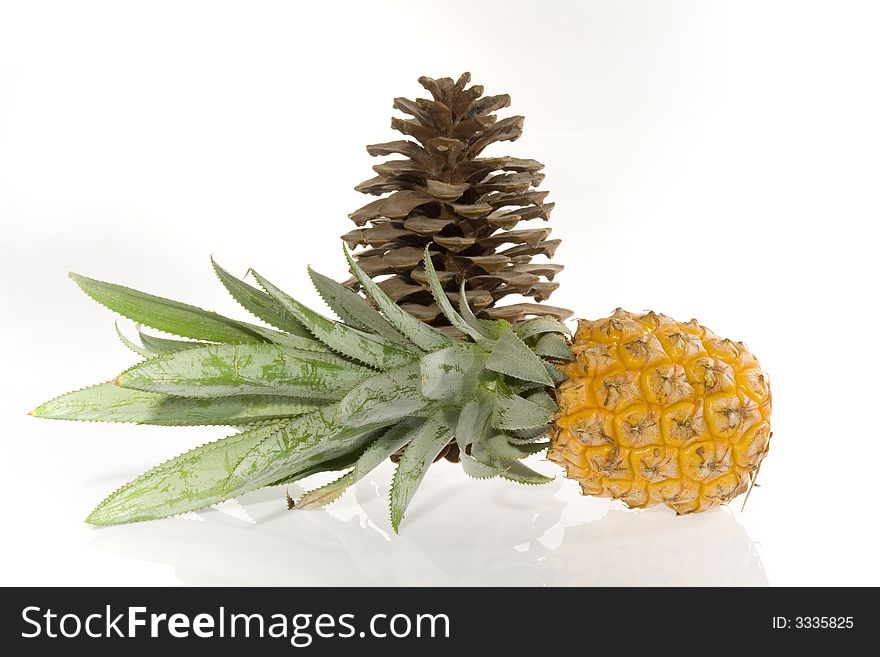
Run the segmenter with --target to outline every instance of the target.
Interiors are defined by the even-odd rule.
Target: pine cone
[[[403,155],[405,159],[391,159],[372,167],[378,175],[360,184],[355,190],[381,197],[348,215],[360,227],[342,236],[350,248],[365,247],[354,254],[360,266],[377,281],[385,292],[413,315],[437,326],[447,325],[428,290],[421,260],[425,246],[430,244],[433,263],[449,296],[457,303],[461,280],[468,279],[467,299],[477,316],[516,322],[529,315],[550,315],[563,319],[572,314],[566,309],[534,303],[495,304],[512,293],[543,301],[559,286],[552,278],[564,267],[550,263],[531,263],[533,255],[552,257],[560,240],[549,240],[550,227],[513,230],[519,222],[539,218],[547,221],[554,204],[543,202],[549,192],[535,190],[544,177],[541,162],[511,157],[477,157],[490,143],[515,140],[521,135],[524,117],[518,115],[498,120],[494,112],[511,104],[509,95],[483,96],[483,86],[469,86],[470,74],[465,72],[458,80],[422,77],[418,80],[434,100],[395,98],[393,107],[413,118],[392,118],[391,127],[415,140],[401,140],[367,146],[372,156]]]

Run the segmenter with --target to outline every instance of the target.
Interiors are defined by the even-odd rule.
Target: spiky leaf
[[[377,422],[387,422],[403,418],[418,412],[429,404],[429,400],[424,397],[420,388],[421,379],[419,365],[414,364],[370,377],[351,390],[343,399],[339,406],[340,419],[343,424],[350,426],[362,426]]]
[[[548,333],[552,333],[568,335],[570,331],[563,323],[551,317],[544,316],[529,319],[517,324],[515,330],[517,334],[521,339],[526,340],[537,335]]]
[[[128,349],[143,357],[148,358],[154,355],[151,351],[142,346],[137,344],[128,338],[122,331],[118,321],[115,324],[116,333],[118,337]]]
[[[536,339],[532,349],[537,355],[548,358],[559,360],[569,361],[574,358],[573,352],[565,339],[562,335],[554,333],[545,333]]]
[[[139,327],[138,331],[139,337],[145,348],[155,355],[161,355],[204,346],[209,343],[202,342],[178,340],[168,339],[150,335],[145,333]]]
[[[113,422],[171,426],[220,425],[238,426],[275,419],[292,417],[313,411],[325,403],[320,401],[310,401],[274,396],[243,396],[203,399],[176,397],[150,392],[125,388],[109,383],[104,383],[60,396],[36,408],[31,414],[43,418],[101,422]]]
[[[466,403],[459,413],[455,433],[456,440],[462,453],[468,445],[481,439],[486,435],[489,426],[489,422],[493,412],[493,401],[486,395],[479,395]]]
[[[424,256],[425,273],[430,291],[441,311],[453,327],[467,335],[476,341],[481,341],[485,338],[480,331],[466,322],[462,316],[455,310],[445,292],[437,274],[430,256],[430,245],[425,247]]]
[[[507,434],[509,443],[516,445],[530,445],[543,440],[548,436],[548,430],[546,425],[530,431],[513,431]]]
[[[566,376],[559,367],[554,364],[550,362],[544,361],[545,370],[550,378],[552,379],[554,386],[566,380]]]
[[[486,353],[470,345],[462,344],[448,347],[426,355],[420,360],[421,380],[421,392],[425,397],[446,403],[461,404],[467,399],[473,396],[482,370],[488,357]]]
[[[360,448],[333,459],[329,459],[318,464],[297,472],[292,475],[286,476],[279,480],[269,485],[273,486],[278,486],[291,484],[317,474],[329,472],[348,470],[352,468],[363,453],[365,447]]]
[[[466,292],[466,281],[462,280],[459,289],[459,311],[464,321],[485,338],[496,339],[501,334],[494,335],[490,328],[490,324],[484,320],[480,320],[473,312],[468,302]]]
[[[513,329],[511,323],[504,319],[490,320],[483,320],[479,320],[486,331],[489,335],[490,339],[495,340],[499,338],[506,332]]]
[[[299,322],[269,295],[265,292],[235,277],[219,265],[212,256],[211,262],[217,276],[232,297],[243,307],[259,319],[288,333],[302,337],[311,337],[303,325]]]
[[[486,364],[487,369],[530,382],[546,385],[552,385],[553,381],[546,369],[545,364],[513,331],[506,331],[498,339]]]
[[[323,300],[337,315],[344,322],[350,326],[371,332],[397,342],[405,341],[404,337],[376,310],[363,298],[340,283],[317,272],[309,266],[308,271],[313,284]]]
[[[424,418],[407,418],[387,431],[366,449],[355,465],[355,472],[358,480],[367,474],[411,441],[417,434],[425,422]]]
[[[551,482],[553,478],[542,475],[515,459],[504,459],[496,457],[483,446],[478,444],[472,450],[472,454],[475,459],[484,465],[497,470],[500,477],[520,483],[532,485],[539,485]]]
[[[265,339],[266,341],[300,350],[315,351],[326,353],[331,353],[331,350],[321,342],[317,340],[310,334],[306,337],[284,333],[263,327],[254,326],[250,329]]]
[[[225,494],[234,495],[243,490],[251,490],[289,478],[300,472],[319,465],[325,461],[338,458],[358,450],[375,438],[377,430],[382,428],[381,423],[364,427],[348,427],[341,424],[338,418],[338,403],[297,418],[248,452],[229,476],[223,488]]]
[[[542,388],[525,393],[523,396],[530,401],[541,406],[550,412],[556,414],[559,409],[558,405],[554,399]]]
[[[498,468],[481,462],[466,453],[460,453],[460,460],[462,468],[466,475],[476,479],[489,479],[497,476],[502,472]]]
[[[222,501],[227,498],[222,489],[222,485],[241,458],[266,438],[279,430],[280,424],[274,423],[204,445],[191,450],[152,469],[110,495],[87,517],[87,522],[97,525],[108,525],[161,518],[203,508]]]
[[[295,350],[272,344],[253,345],[211,345],[156,357],[134,366],[119,376],[115,382],[120,386],[177,396],[203,398],[260,394],[323,400],[338,400],[363,380],[373,375],[371,370],[348,362],[332,354]]]
[[[85,277],[71,272],[70,276],[85,293],[99,303],[127,318],[153,328],[183,337],[217,342],[240,343],[263,342],[261,338],[248,328],[246,324],[197,307],[141,292],[130,288]]]
[[[518,460],[539,452],[547,448],[549,443],[545,442],[534,442],[526,444],[519,444],[511,442],[508,436],[501,433],[497,433],[482,441],[481,445],[488,453],[497,458],[505,460]]]
[[[334,501],[342,494],[347,487],[354,484],[387,459],[410,441],[422,424],[422,420],[414,418],[402,422],[389,430],[382,436],[369,445],[366,449],[354,463],[352,471],[333,482],[313,491],[304,494],[297,504],[297,508],[304,509],[318,508]]]
[[[501,431],[530,429],[549,424],[556,414],[541,405],[514,394],[499,392],[495,396],[491,422],[491,426]]]
[[[452,437],[455,417],[448,409],[440,409],[428,418],[415,435],[403,453],[394,476],[391,492],[391,521],[395,532],[397,532],[407,508],[430,465]]]
[[[329,504],[337,500],[355,481],[353,472],[348,472],[339,478],[325,485],[304,494],[296,504],[296,508],[303,510],[310,510],[320,508]]]
[[[354,261],[346,248],[343,248],[345,255],[352,273],[369,296],[376,304],[390,323],[416,346],[425,351],[433,351],[444,347],[453,344],[454,340],[440,331],[418,320],[403,309],[388,296]]]
[[[500,473],[501,477],[508,480],[523,484],[532,485],[542,485],[552,482],[554,478],[539,473],[519,461],[508,461],[506,466]]]
[[[412,362],[418,358],[418,354],[405,346],[381,337],[365,333],[329,319],[311,310],[282,291],[257,273],[253,272],[254,276],[269,294],[280,303],[318,339],[335,351],[377,369],[386,370],[401,367]]]

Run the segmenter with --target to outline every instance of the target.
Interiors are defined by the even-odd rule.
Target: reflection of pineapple
[[[552,586],[767,586],[767,579],[760,556],[747,533],[731,513],[723,512],[688,516],[684,519],[671,518],[659,508],[645,511],[631,512],[612,508],[605,516],[592,522],[565,527],[559,547],[545,554],[542,565],[547,575],[543,583]]]
[[[522,464],[522,458],[546,449],[588,493],[619,498],[632,507],[664,502],[680,513],[705,510],[744,491],[766,452],[769,438],[770,393],[756,360],[741,343],[722,340],[693,321],[682,325],[653,312],[638,317],[619,311],[606,320],[582,322],[572,341],[564,324],[541,316],[518,324],[475,317],[462,294],[458,310],[449,301],[426,248],[424,277],[442,313],[468,339],[458,340],[403,311],[349,256],[351,270],[375,306],[336,282],[311,271],[313,283],[342,321],[333,321],[310,310],[254,272],[260,290],[215,267],[222,282],[243,306],[281,331],[264,328],[107,283],[75,276],[84,292],[129,319],[196,341],[175,341],[142,334],[143,346],[131,344],[147,358],[109,382],[57,398],[33,412],[42,417],[166,424],[215,424],[245,427],[241,433],[195,449],[153,469],[111,495],[88,518],[97,525],[156,518],[197,509],[263,486],[288,483],[324,471],[346,470],[341,478],[302,496],[298,505],[305,509],[329,503],[392,454],[403,449],[391,490],[391,521],[396,530],[428,467],[452,439],[457,442],[464,471],[475,478],[498,477],[534,485],[549,479]]]

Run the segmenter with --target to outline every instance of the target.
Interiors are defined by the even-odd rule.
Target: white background
[[[878,585],[878,378],[877,241],[880,126],[878,5],[871,2],[609,2],[444,2],[415,3],[25,2],[0,4],[0,263],[3,285],[0,322],[3,492],[0,584],[666,584]],[[419,95],[418,75],[457,76],[466,69],[493,94],[511,93],[514,112],[528,117],[523,138],[491,149],[547,163],[554,236],[565,239],[556,259],[567,266],[553,301],[593,318],[619,307],[658,310],[684,320],[694,316],[720,334],[748,342],[770,375],[774,394],[773,445],[749,504],[682,519],[662,510],[629,513],[604,500],[581,498],[574,483],[561,478],[543,490],[469,481],[452,465],[434,467],[412,506],[400,538],[391,536],[383,498],[391,472],[386,466],[325,512],[287,512],[279,490],[259,492],[195,517],[98,530],[81,521],[104,494],[159,461],[218,435],[216,429],[174,429],[48,422],[25,414],[48,397],[112,377],[135,360],[115,338],[112,315],[80,294],[65,276],[71,270],[243,316],[210,273],[209,254],[240,275],[251,264],[308,302],[318,302],[305,279],[306,262],[337,278],[345,274],[337,236],[352,227],[345,215],[369,200],[351,189],[372,174],[364,145],[396,138],[389,126],[392,97]]]

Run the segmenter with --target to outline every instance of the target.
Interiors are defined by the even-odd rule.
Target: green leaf
[[[430,416],[419,429],[403,453],[394,476],[391,491],[391,521],[396,534],[408,506],[431,464],[443,448],[447,445],[453,434],[454,414],[448,409],[440,409]]]
[[[526,444],[511,443],[507,435],[499,433],[491,436],[480,442],[481,448],[493,456],[503,460],[517,460],[542,451],[548,447],[549,442],[534,442]]]
[[[473,327],[464,320],[453,307],[440,282],[430,256],[429,246],[426,246],[424,252],[424,264],[426,276],[431,293],[439,307],[441,311],[449,321],[452,326],[461,331],[470,337],[475,341],[481,341],[485,339],[483,335],[477,328]]]
[[[478,395],[464,405],[459,415],[455,432],[456,440],[463,454],[467,446],[482,439],[487,433],[493,410],[493,404],[488,395]]]
[[[326,461],[338,458],[360,449],[375,439],[377,430],[382,428],[381,423],[364,427],[349,427],[342,425],[338,418],[338,404],[333,404],[293,420],[280,431],[272,435],[251,450],[232,471],[223,487],[224,494],[232,496],[290,478],[299,473],[319,465]]]
[[[280,480],[268,485],[272,486],[277,486],[290,484],[299,481],[315,474],[327,472],[339,471],[351,469],[360,457],[365,448],[362,448],[345,454],[340,457],[323,461],[318,464],[300,471],[292,475],[286,476]]]
[[[542,388],[534,390],[523,395],[528,400],[541,406],[550,412],[555,414],[559,410],[556,401]]]
[[[405,367],[380,374],[367,379],[351,390],[339,404],[340,422],[349,426],[362,426],[377,422],[385,422],[399,419],[417,413],[430,403],[422,394],[420,388],[420,370],[418,364],[412,364]]]
[[[160,355],[173,353],[187,349],[205,346],[209,343],[191,341],[175,340],[148,335],[138,328],[139,338],[146,349],[153,355]]]
[[[120,327],[118,321],[116,321],[115,326],[116,334],[126,347],[135,353],[143,357],[148,358],[154,355],[152,352],[142,346],[135,343],[125,336]]]
[[[296,350],[268,343],[256,345],[211,345],[156,357],[134,366],[119,376],[114,383],[121,386],[176,396],[205,398],[256,394],[295,397],[304,399],[337,400],[362,381],[374,374],[371,370],[346,361],[333,354]]]
[[[544,385],[553,385],[553,381],[546,369],[544,362],[530,350],[528,346],[512,331],[505,331],[497,341],[485,367],[490,370],[520,379]]]
[[[566,380],[567,378],[560,368],[551,362],[544,361],[545,370],[553,381],[554,387]]]
[[[537,335],[548,333],[552,333],[570,335],[570,330],[561,322],[551,317],[543,316],[529,319],[517,324],[515,330],[517,334],[521,339],[526,340]]]
[[[459,404],[473,395],[488,356],[485,352],[465,343],[448,347],[426,355],[420,360],[421,380],[421,392],[426,398],[446,403]]]
[[[308,337],[288,334],[273,330],[268,328],[254,326],[250,328],[257,334],[265,338],[266,341],[300,350],[315,351],[325,353],[332,353],[329,348],[309,334]]]
[[[404,346],[382,337],[368,334],[331,320],[313,311],[286,294],[256,272],[252,272],[254,276],[270,295],[278,301],[319,340],[335,351],[380,370],[386,370],[401,367],[412,362],[418,358],[417,354]]]
[[[555,418],[555,414],[541,405],[516,395],[497,391],[495,397],[491,422],[491,426],[501,431],[530,429],[549,424]]]
[[[406,338],[400,333],[375,309],[363,298],[340,283],[315,271],[309,266],[308,271],[314,286],[322,298],[343,322],[353,327],[373,333],[397,342],[406,342]]]
[[[288,333],[302,337],[311,337],[303,325],[299,322],[269,295],[265,292],[252,286],[232,275],[220,266],[212,257],[211,262],[217,276],[232,297],[244,308],[258,318]]]
[[[102,502],[88,517],[86,521],[95,525],[108,525],[154,519],[196,510],[221,502],[226,498],[222,491],[222,485],[241,458],[270,435],[277,432],[283,424],[273,423],[195,448],[154,468],[117,490]]]
[[[547,425],[542,426],[528,431],[512,431],[507,434],[508,440],[511,443],[517,445],[529,445],[543,440],[547,438],[549,433]]]
[[[369,446],[357,462],[355,466],[356,479],[359,480],[386,460],[412,440],[425,422],[424,418],[408,418],[393,427]]]
[[[466,475],[475,479],[489,479],[498,476],[501,472],[498,468],[481,462],[475,459],[471,456],[462,452],[460,455],[460,461],[462,468]]]
[[[345,474],[341,477],[325,485],[304,494],[297,502],[295,508],[302,510],[311,510],[320,508],[329,504],[337,500],[345,491],[349,487],[355,483],[354,475],[353,471]]]
[[[539,485],[551,482],[553,478],[540,474],[517,460],[500,459],[496,457],[481,446],[475,444],[472,450],[472,454],[475,459],[484,465],[498,470],[498,476],[515,482],[532,485]]]
[[[354,464],[353,470],[341,478],[327,485],[303,495],[297,504],[297,508],[304,509],[318,508],[334,501],[342,494],[347,487],[354,484],[390,457],[410,441],[422,424],[422,419],[406,420],[389,430],[385,434],[369,445]]]
[[[473,312],[468,302],[466,292],[466,281],[462,280],[460,284],[459,293],[459,311],[462,317],[471,327],[477,331],[484,337],[492,339],[497,339],[498,335],[494,335],[489,326],[487,326],[484,320],[480,320]]]
[[[536,339],[532,348],[535,353],[540,356],[560,360],[570,361],[574,359],[574,355],[568,343],[562,335],[554,333],[546,333]]]
[[[491,340],[496,340],[507,331],[513,330],[511,323],[503,319],[496,320],[479,320],[484,328],[489,333]]]
[[[71,273],[70,276],[85,293],[97,302],[127,318],[159,330],[184,337],[218,342],[241,343],[263,342],[246,324],[197,307],[144,293],[127,287],[100,281]]]
[[[343,247],[345,255],[352,273],[369,296],[373,300],[390,323],[417,347],[424,351],[434,351],[454,343],[454,339],[440,331],[417,319],[404,310],[385,293],[355,262],[347,250]]]
[[[103,383],[60,396],[38,407],[30,414],[42,418],[100,422],[114,422],[170,426],[221,425],[235,426],[275,419],[292,417],[310,412],[321,406],[320,402],[273,396],[245,396],[204,399],[173,397],[156,393],[125,388],[109,383]]]
[[[552,482],[555,478],[542,475],[519,461],[512,461],[499,473],[502,478],[519,483],[531,485],[542,485]]]

